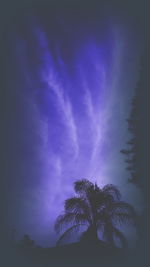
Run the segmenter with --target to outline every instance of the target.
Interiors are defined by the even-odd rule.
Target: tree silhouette
[[[34,240],[31,240],[29,236],[30,235],[25,234],[20,242],[20,246],[24,248],[33,248],[34,246]]]
[[[143,191],[145,188],[145,180],[143,174],[146,168],[145,164],[145,154],[149,155],[148,145],[149,135],[149,131],[144,127],[148,125],[149,115],[149,108],[148,110],[149,104],[149,76],[150,48],[149,50],[150,44],[150,40],[146,40],[141,57],[138,82],[137,82],[135,90],[135,94],[132,100],[131,106],[131,110],[129,116],[127,120],[129,133],[131,134],[131,138],[128,140],[126,148],[120,151],[125,155],[125,161],[127,164],[127,169],[130,173],[129,181],[140,187]],[[147,190],[147,185],[146,188]]]
[[[149,159],[149,139],[150,135],[149,118],[149,107],[150,107],[149,103],[150,73],[149,69],[150,57],[150,40],[149,35],[147,35],[144,43],[143,50],[141,56],[141,61],[139,75],[139,79],[135,89],[135,95],[132,101],[131,111],[128,120],[128,129],[131,134],[131,138],[128,142],[128,146],[121,151],[125,156],[127,165],[130,175],[129,181],[138,186],[141,191],[143,199],[143,204],[144,208],[142,214],[138,216],[138,234],[139,236],[137,244],[139,250],[144,248],[142,247],[148,247],[149,241],[147,241],[147,245],[145,246],[145,241],[147,238],[149,231],[149,195],[149,166],[150,168]]]
[[[130,175],[129,182],[135,183],[136,185],[140,185],[141,181],[140,177],[142,176],[140,163],[141,155],[141,132],[142,128],[141,126],[142,116],[141,109],[142,94],[141,96],[142,91],[141,90],[143,81],[142,80],[142,75],[137,85],[135,96],[133,98],[131,105],[131,109],[129,117],[127,120],[128,125],[128,129],[132,137],[128,140],[126,149],[122,149],[120,152],[124,154],[126,158],[125,161],[127,165],[126,169],[130,172]]]
[[[127,246],[127,241],[123,234],[123,233],[116,227],[125,223],[134,223],[135,213],[133,207],[129,204],[125,202],[121,201],[121,196],[120,192],[117,187],[111,184],[106,185],[102,189],[98,187],[96,183],[94,184],[86,179],[82,179],[84,180],[79,180],[74,183],[74,189],[76,193],[75,197],[67,199],[65,202],[65,212],[57,218],[55,225],[55,230],[60,233],[64,228],[70,226],[70,227],[66,229],[57,242],[57,245],[66,238],[72,233],[81,230],[81,227],[86,226],[86,231],[82,233],[80,241],[85,240],[89,242],[97,242],[98,238],[98,233],[101,232],[103,236],[103,240],[113,245],[117,244],[116,243],[116,238],[119,239],[123,247]]]

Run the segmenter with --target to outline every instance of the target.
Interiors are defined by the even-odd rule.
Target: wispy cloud
[[[34,189],[35,198],[41,210],[42,215],[40,220],[49,226],[54,220],[63,207],[63,201],[72,194],[72,185],[75,179],[87,178],[98,182],[101,186],[110,181],[119,183],[125,176],[119,153],[120,146],[125,142],[122,132],[122,128],[127,126],[119,119],[123,109],[122,105],[127,98],[131,94],[125,90],[120,93],[122,86],[122,82],[121,77],[125,79],[124,75],[119,75],[122,71],[125,76],[128,71],[128,63],[124,55],[122,44],[120,48],[119,36],[115,37],[111,60],[111,70],[107,65],[103,56],[105,45],[100,43],[97,44],[97,49],[91,48],[93,45],[85,44],[86,48],[83,55],[78,46],[78,54],[81,60],[73,59],[66,63],[61,54],[61,48],[54,61],[51,49],[51,42],[47,37],[43,30],[36,26],[33,30],[33,39],[35,38],[37,44],[35,54],[40,63],[37,67],[36,71],[32,73],[32,77],[28,70],[26,77],[31,81],[30,86],[34,85],[34,73],[36,73],[37,82],[30,99],[30,104],[34,119],[32,123],[32,133],[36,138],[36,145],[34,140],[34,164],[30,176],[34,175],[35,182]],[[122,62],[126,62],[126,66],[121,68]],[[131,88],[130,82],[127,82],[128,87]],[[27,68],[26,61],[24,67]],[[30,154],[31,161],[33,161]]]
[[[97,108],[93,103],[91,94],[89,89],[86,86],[85,97],[85,101],[87,108],[87,112],[89,117],[92,130],[93,135],[92,140],[93,145],[93,149],[91,157],[91,161],[93,161],[95,158],[97,153],[100,148],[101,132],[102,131],[101,127],[101,123],[100,118],[101,118],[100,114],[97,110]]]
[[[75,157],[77,157],[79,150],[77,133],[77,129],[74,118],[72,110],[72,105],[70,101],[68,96],[64,94],[63,87],[59,85],[59,82],[56,82],[54,78],[53,78],[51,74],[49,79],[48,77],[48,82],[49,88],[53,91],[56,96],[57,100],[57,104],[56,102],[57,107],[60,112],[60,114],[63,118],[64,122],[66,125],[68,129],[69,136],[71,139],[74,150]]]
[[[77,128],[74,117],[72,108],[72,104],[67,93],[65,89],[61,83],[62,78],[58,73],[49,49],[48,48],[47,40],[46,36],[43,31],[39,28],[36,28],[35,35],[36,33],[36,38],[38,39],[38,43],[42,50],[42,55],[41,57],[43,61],[41,71],[43,80],[48,84],[48,88],[53,92],[56,97],[56,107],[63,119],[63,121],[66,127],[67,127],[71,145],[73,147],[74,151],[74,155],[75,159],[78,155],[79,151],[78,139]],[[61,61],[61,65],[65,66],[65,65],[60,57],[58,57],[60,63]]]

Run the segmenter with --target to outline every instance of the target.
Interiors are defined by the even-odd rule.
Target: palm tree
[[[121,201],[121,196],[120,192],[117,187],[111,184],[106,185],[102,189],[98,187],[96,183],[94,184],[86,179],[75,181],[74,185],[74,189],[76,193],[76,196],[68,199],[65,202],[65,210],[64,214],[60,215],[57,219],[55,223],[55,231],[60,232],[69,225],[70,227],[66,229],[57,242],[57,246],[64,239],[68,236],[75,231],[80,231],[83,226],[86,226],[86,231],[84,231],[81,237],[81,240],[94,241],[98,241],[98,232],[101,232],[105,241],[111,244],[115,245],[116,241],[116,238],[119,239],[123,247],[127,246],[127,241],[123,234],[117,227],[117,225],[121,225],[125,223],[135,223],[135,213],[133,207],[129,204],[125,202]]]

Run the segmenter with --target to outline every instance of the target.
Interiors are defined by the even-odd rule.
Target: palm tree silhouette
[[[98,232],[101,232],[105,241],[113,245],[117,244],[116,243],[116,238],[119,239],[123,247],[127,247],[127,241],[124,235],[117,227],[117,225],[120,226],[125,223],[135,223],[135,212],[133,207],[129,204],[125,202],[121,201],[121,194],[117,187],[111,184],[108,184],[102,188],[98,187],[96,183],[94,184],[86,179],[75,181],[74,185],[74,189],[76,193],[76,196],[68,199],[65,202],[65,212],[56,219],[55,226],[55,230],[60,233],[65,227],[70,226],[70,227],[66,229],[57,242],[58,246],[62,240],[66,238],[72,233],[81,230],[81,227],[86,226],[86,231],[83,232],[80,240],[84,240],[94,242],[98,240]]]

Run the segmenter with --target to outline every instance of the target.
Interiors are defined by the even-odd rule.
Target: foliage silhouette
[[[132,104],[130,114],[128,119],[127,120],[128,125],[128,129],[132,137],[128,140],[126,149],[122,149],[120,152],[125,155],[126,158],[125,161],[127,165],[126,169],[130,172],[130,177],[128,180],[133,183],[137,185],[140,185],[140,178],[142,175],[140,167],[141,147],[141,143],[140,145],[141,139],[141,131],[140,127],[141,121],[141,114],[140,110],[141,100],[141,81],[140,79],[137,85],[136,92],[136,93],[132,101]]]
[[[86,179],[82,179],[84,180],[79,180],[74,183],[74,189],[76,193],[76,196],[68,199],[65,202],[65,210],[64,214],[60,215],[57,219],[55,223],[55,231],[60,232],[65,228],[69,226],[63,233],[57,242],[57,246],[67,237],[74,232],[80,231],[83,226],[86,226],[86,231],[83,232],[79,241],[96,242],[99,240],[98,233],[102,233],[103,239],[105,241],[112,245],[116,245],[116,238],[119,239],[123,247],[127,247],[127,241],[125,237],[121,231],[117,227],[117,225],[120,226],[125,223],[130,223],[135,224],[135,212],[133,207],[129,204],[125,202],[121,201],[121,195],[119,191],[115,185],[109,184],[100,189],[96,183],[94,184]]]
[[[135,93],[131,103],[131,110],[129,116],[127,120],[129,133],[131,134],[131,136],[127,143],[126,148],[121,150],[125,157],[125,161],[127,164],[127,169],[130,173],[129,181],[140,187],[143,190],[145,186],[145,182],[143,175],[145,168],[144,156],[146,151],[148,150],[148,156],[149,152],[147,144],[147,140],[149,140],[149,133],[145,127],[147,124],[149,117],[149,109],[148,111],[149,103],[149,94],[148,96],[149,88],[149,68],[150,54],[149,50],[150,44],[150,40],[146,40],[141,54],[138,83],[136,84]]]
[[[148,235],[149,231],[149,208],[150,210],[149,203],[150,203],[149,198],[149,166],[149,138],[150,134],[149,119],[149,106],[150,108],[149,102],[150,96],[149,94],[150,90],[149,79],[150,75],[149,71],[150,53],[150,39],[148,34],[146,34],[146,38],[141,52],[141,56],[139,74],[139,78],[135,89],[135,93],[134,97],[132,101],[131,111],[127,120],[129,133],[131,134],[131,137],[127,144],[127,147],[120,151],[124,154],[128,169],[130,174],[129,181],[138,186],[141,192],[143,205],[144,208],[141,213],[138,217],[138,239],[136,245],[140,252],[144,249],[146,252],[149,245]],[[147,254],[149,258],[149,250]]]
[[[20,242],[20,246],[23,248],[33,248],[34,246],[34,240],[31,240],[29,236],[30,235],[25,234],[21,240]]]

